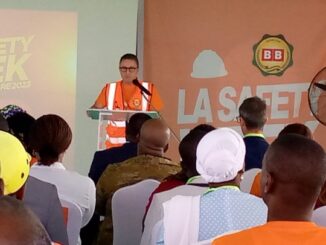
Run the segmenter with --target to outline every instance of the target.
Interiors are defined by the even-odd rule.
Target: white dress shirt
[[[88,223],[92,216],[94,212],[96,199],[95,195],[96,191],[95,185],[89,177],[81,175],[76,172],[66,170],[62,163],[56,162],[49,166],[37,164],[34,164],[31,168],[30,175],[43,181],[53,184],[57,187],[59,198],[68,201],[72,202],[79,206],[82,212],[82,226],[84,226]]]

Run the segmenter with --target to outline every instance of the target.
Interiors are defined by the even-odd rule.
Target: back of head
[[[4,184],[4,189],[3,191],[5,195],[11,194],[16,192],[23,186],[26,181],[29,174],[29,164],[30,158],[20,141],[12,135],[3,131],[0,131],[0,177]]]
[[[8,196],[0,197],[0,231],[1,229],[0,238],[0,244],[5,244],[18,245],[22,244],[39,245],[50,245],[51,242],[47,233],[41,223],[35,215],[29,209],[24,206],[22,202]]]
[[[119,64],[124,60],[134,60],[136,63],[138,68],[139,66],[139,62],[137,56],[133,54],[129,53],[125,54],[120,58]]]
[[[27,149],[27,147],[29,144],[29,134],[32,126],[35,122],[35,120],[32,116],[25,112],[17,112],[12,116],[7,119],[11,133],[19,139],[23,144],[30,154],[32,152]]]
[[[312,139],[312,134],[309,128],[303,124],[299,123],[292,123],[294,124],[289,124],[282,129],[278,136],[280,136],[288,134],[297,134],[301,135],[310,139]]]
[[[181,141],[179,145],[179,151],[181,159],[182,159],[181,164],[183,171],[187,176],[189,178],[198,175],[198,173],[196,169],[196,153],[197,147],[201,139],[209,132],[215,129],[214,127],[206,124],[200,124],[191,130]]]
[[[239,115],[244,121],[247,128],[251,130],[252,129],[262,129],[266,121],[266,103],[260,98],[256,96],[245,99],[239,108]]]
[[[50,165],[58,160],[60,154],[64,153],[70,145],[72,138],[72,132],[68,124],[64,119],[57,115],[50,114],[42,116],[36,120],[31,130],[30,135],[30,147],[34,150],[37,157],[40,163],[46,165]]]
[[[242,171],[244,166],[245,149],[245,145],[243,140],[241,136],[235,131],[229,128],[219,128],[208,133],[202,138],[198,145],[196,154],[197,158],[196,165],[198,173],[209,183],[220,183],[230,181],[235,179],[240,171]]]
[[[140,140],[139,139],[140,130],[144,122],[152,118],[148,115],[144,113],[134,113],[130,118],[128,122],[126,122],[126,140],[132,142],[136,143]]]
[[[316,142],[303,136],[296,134],[288,134],[286,135],[281,135],[271,144],[266,153],[263,161],[262,178],[262,195],[268,206],[271,198],[275,198],[273,204],[281,203],[294,208],[302,207],[303,208],[311,206],[311,210],[325,181],[326,175],[326,164],[325,153],[322,147]]]
[[[140,138],[138,146],[138,154],[148,154],[153,155],[162,156],[168,145],[170,137],[170,131],[166,124],[161,120],[159,119],[150,119],[145,122],[141,128],[140,133]]]
[[[209,132],[217,128],[215,128],[215,127],[209,124],[200,124],[198,125],[189,131],[191,132],[195,131],[200,130],[200,131]]]
[[[9,126],[7,121],[2,115],[1,113],[0,115],[0,130],[2,131],[9,132]]]

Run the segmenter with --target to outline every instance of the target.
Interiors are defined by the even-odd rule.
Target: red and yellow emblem
[[[136,108],[140,107],[140,99],[136,98],[134,99],[133,100],[133,104],[135,108]]]
[[[293,50],[293,46],[286,41],[283,35],[272,36],[267,34],[256,44],[255,44],[253,48],[254,54],[253,64],[258,67],[264,76],[270,75],[274,75],[281,76],[287,68],[293,64],[292,56]]]

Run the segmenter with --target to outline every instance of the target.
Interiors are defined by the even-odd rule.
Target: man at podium
[[[155,86],[151,83],[137,80],[139,64],[137,56],[133,54],[127,53],[120,58],[119,69],[122,80],[106,83],[106,84],[101,91],[95,102],[91,108],[101,109],[118,110],[152,111],[150,110],[158,111],[162,109],[163,103]],[[109,121],[107,129],[107,134],[109,137],[105,143],[107,148],[122,145],[125,141],[125,121]]]

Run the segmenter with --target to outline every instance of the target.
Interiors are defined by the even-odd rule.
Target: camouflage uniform
[[[154,179],[160,181],[172,174],[175,174],[181,170],[181,168],[166,158],[149,155],[139,155],[117,164],[109,165],[100,177],[96,187],[96,211],[101,215],[105,215],[105,218],[101,225],[97,244],[112,244],[113,238],[112,212],[111,207],[111,200],[114,192],[120,188],[131,185],[146,179]]]

